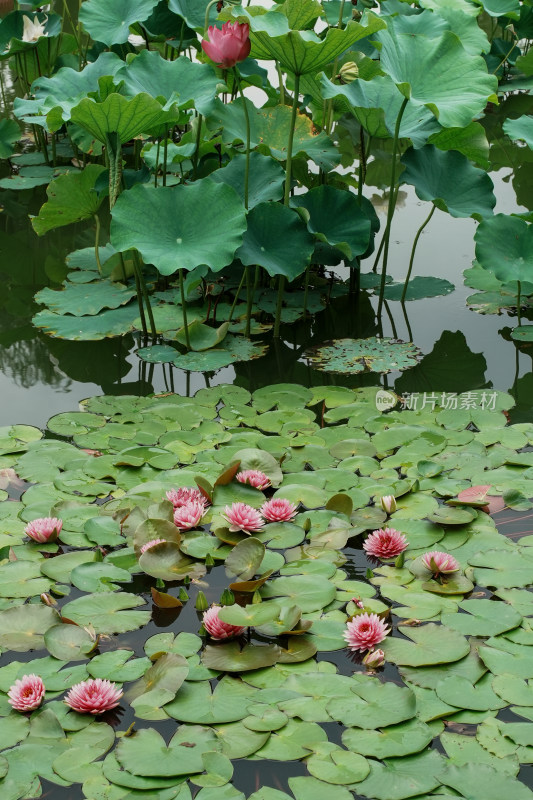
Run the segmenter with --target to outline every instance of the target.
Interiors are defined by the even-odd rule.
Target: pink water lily
[[[224,511],[223,518],[229,522],[229,530],[233,532],[242,531],[246,533],[256,532],[262,529],[265,523],[260,514],[257,510],[246,504],[241,502],[235,502],[230,506],[226,506]]]
[[[395,497],[392,495],[385,495],[380,498],[380,503],[381,509],[387,513],[387,514],[391,514],[397,510],[397,505]]]
[[[34,674],[28,674],[15,681],[8,691],[8,701],[15,711],[26,712],[37,709],[41,705],[45,692],[45,688],[42,678]]]
[[[29,523],[25,528],[26,535],[36,542],[42,544],[42,543],[53,542],[57,539],[62,529],[62,520],[54,517],[37,518]]]
[[[378,529],[368,536],[363,545],[363,547],[367,554],[382,559],[389,559],[394,558],[401,554],[408,546],[408,542],[405,536],[398,531],[392,528]]]
[[[142,545],[140,549],[140,554],[142,555],[148,550],[157,545],[162,543],[166,543],[167,540],[159,538],[158,538],[151,540],[143,545]]]
[[[249,23],[225,22],[220,29],[213,26],[208,27],[208,34],[209,40],[202,40],[201,44],[202,48],[209,58],[218,66],[224,69],[231,68],[248,57],[251,47],[249,36]]]
[[[422,564],[435,575],[442,574],[450,574],[460,570],[460,566],[457,560],[452,556],[446,553],[439,551],[431,551],[422,556]]]
[[[218,612],[221,606],[213,605],[203,613],[202,623],[205,629],[211,637],[216,640],[222,640],[232,638],[241,635],[246,629],[245,627],[232,625],[219,619]]]
[[[387,635],[391,630],[376,613],[368,614],[366,612],[355,617],[347,623],[343,636],[352,651],[358,651],[373,650],[375,646],[385,639]]]
[[[123,695],[122,690],[109,680],[103,679],[91,679],[81,682],[73,686],[66,696],[64,702],[79,713],[86,713],[97,715],[116,707],[119,703],[120,699]]]
[[[167,499],[173,504],[174,508],[180,507],[194,501],[201,503],[205,506],[207,504],[207,500],[197,488],[181,487],[177,489],[172,489],[166,492]]]
[[[206,512],[205,505],[201,502],[193,501],[174,509],[174,522],[179,530],[189,530],[198,526]]]
[[[244,470],[236,474],[236,480],[241,483],[249,485],[260,490],[267,488],[271,485],[271,481],[265,473],[259,470]]]
[[[260,509],[261,513],[265,519],[270,522],[280,522],[293,520],[297,513],[297,506],[286,499],[278,498],[273,498],[265,502]]]

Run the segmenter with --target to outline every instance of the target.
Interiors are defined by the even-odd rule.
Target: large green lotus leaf
[[[523,679],[528,679],[533,678],[533,655],[530,647],[523,647],[519,648],[518,652],[509,652],[492,647],[481,647],[479,650],[479,656],[494,675],[511,675]]]
[[[246,220],[243,205],[234,189],[226,185],[204,180],[190,185],[156,189],[140,184],[121,194],[114,207],[111,228],[112,243],[118,250],[138,249],[146,262],[153,263],[163,275],[172,275],[178,268],[191,270],[200,264],[206,264],[216,272],[230,263],[246,228]],[[206,218],[210,220],[209,226],[204,225]]]
[[[463,658],[469,651],[468,641],[456,631],[446,627],[430,623],[417,628],[402,628],[402,633],[412,641],[389,636],[382,644],[387,659],[398,665],[413,666],[420,666],[453,662]]]
[[[278,700],[277,706],[286,714],[291,717],[296,717],[307,722],[329,722],[332,718],[327,709],[328,703],[334,698],[344,698],[345,703],[350,703],[353,698],[351,690],[353,683],[352,679],[342,675],[313,673],[291,673],[283,686],[287,693],[287,699]],[[268,689],[264,698],[268,699]],[[259,699],[263,699],[260,694]]]
[[[300,721],[296,719],[290,719],[285,727],[276,732],[272,733],[266,744],[256,752],[255,757],[275,761],[286,761],[300,759],[310,754],[316,744],[327,741],[327,736],[325,732],[318,724]]]
[[[207,725],[238,721],[247,716],[247,704],[253,700],[257,690],[235,678],[224,676],[212,692],[208,682],[184,682],[175,700],[165,706],[165,710],[168,715],[184,722]]]
[[[384,373],[406,369],[415,366],[420,357],[420,352],[414,344],[403,342],[386,337],[379,339],[375,337],[365,339],[338,339],[329,344],[324,345],[307,350],[304,355],[308,358],[314,368],[322,371],[349,374],[364,372],[377,372]]]
[[[95,185],[99,176],[106,170],[102,165],[90,164],[81,172],[73,172],[58,176],[47,187],[47,202],[41,207],[38,216],[32,218],[32,225],[37,235],[42,235],[50,230],[92,217],[98,210],[103,198],[95,189]]]
[[[521,706],[533,706],[533,687],[530,683],[515,676],[507,674],[496,675],[492,683],[493,690],[509,704]]]
[[[292,281],[304,272],[310,261],[314,248],[313,238],[297,213],[293,210],[279,203],[265,202],[257,205],[248,213],[247,220],[248,227],[244,235],[243,242],[236,255],[245,266],[259,264],[273,277],[281,275]]]
[[[308,228],[318,239],[338,248],[350,260],[363,253],[368,249],[371,232],[371,225],[370,220],[362,210],[354,194],[326,185],[312,189],[305,194],[297,196],[291,200],[291,205],[298,209],[304,209]]]
[[[503,125],[503,130],[511,139],[524,141],[533,150],[533,117],[531,116],[524,115],[516,119],[506,119]]]
[[[352,108],[352,113],[370,136],[382,138],[391,138],[394,134],[396,122],[402,103],[402,97],[390,76],[380,75],[370,80],[358,80],[346,85],[339,85],[332,82],[323,74],[321,80],[321,94],[326,99],[341,97],[345,98]],[[410,138],[415,146],[423,146],[430,135],[435,134],[441,129],[433,114],[426,108],[412,104],[407,106],[401,120],[400,129],[400,138]]]
[[[74,341],[95,341],[110,337],[121,336],[133,330],[138,322],[140,330],[139,310],[137,304],[130,304],[115,309],[102,311],[92,316],[84,316],[78,317],[70,315],[62,315],[46,310],[37,313],[32,319],[32,323],[52,337]]]
[[[527,550],[490,550],[478,553],[467,560],[474,568],[475,581],[482,586],[493,586],[499,588],[506,588],[525,587],[533,582],[533,558],[527,556]]]
[[[57,36],[61,31],[61,18],[56,14],[46,14],[36,8],[34,13],[25,13],[20,10],[13,11],[5,16],[0,27],[0,55],[4,58],[27,51],[36,49],[36,42],[30,41],[24,41],[23,35],[24,29],[24,19],[27,15],[32,22],[36,17],[40,24],[44,26],[42,39]],[[31,68],[27,65],[25,71]]]
[[[250,169],[248,189],[248,206],[250,210],[260,203],[280,200],[283,194],[284,172],[281,165],[268,156],[252,151],[250,155]],[[222,169],[217,169],[209,175],[210,179],[219,183],[224,183],[234,188],[244,202],[244,178],[246,159],[245,154],[239,154],[234,157],[229,164]]]
[[[464,128],[444,128],[430,137],[427,143],[434,144],[441,150],[453,150],[458,151],[477,164],[484,169],[488,169],[490,163],[488,158],[489,152],[489,145],[485,130],[479,122],[475,121]]]
[[[254,149],[257,145],[265,155],[272,155],[276,160],[285,161],[287,157],[287,147],[291,124],[291,109],[285,105],[279,105],[258,109],[248,100],[248,108],[251,130],[251,145]],[[322,131],[316,134],[312,120],[307,115],[298,114],[296,119],[293,146],[293,157],[304,155],[311,159],[326,172],[340,163],[340,154],[329,136]],[[212,125],[222,129],[222,142],[230,144],[236,141],[246,142],[246,132],[242,102],[238,99],[230,104],[224,104],[220,101],[215,102],[215,109],[208,120]]]
[[[344,697],[331,700],[327,707],[328,712],[332,718],[347,726],[351,726],[376,730],[375,729],[397,724],[413,717],[416,711],[416,700],[412,691],[404,687],[400,687],[392,682],[381,683],[378,679],[374,678],[352,688],[355,697],[348,699]]]
[[[350,728],[342,733],[342,743],[351,750],[366,756],[382,759],[393,757],[407,756],[425,749],[434,737],[434,732],[429,726],[417,719],[412,719],[395,725],[391,725],[381,730],[374,730]]]
[[[0,568],[0,597],[11,598],[26,598],[34,595],[38,595],[49,590],[51,582],[42,576],[39,563],[27,561],[18,560],[3,564]]]
[[[140,93],[130,100],[116,93],[110,93],[103,102],[98,103],[89,98],[85,98],[76,106],[71,109],[71,120],[82,127],[100,142],[105,143],[108,135],[112,133],[117,135],[121,145],[142,133],[148,134],[162,126],[171,127],[178,119],[178,112],[173,109],[163,110],[159,102],[146,93]]]
[[[183,107],[188,107],[192,102],[200,114],[206,115],[211,111],[219,82],[211,65],[192,62],[186,56],[181,56],[173,61],[168,61],[161,57],[158,51],[144,50],[117,72],[116,81],[125,81],[119,90],[124,95],[134,97],[139,93],[144,92],[155,98],[163,97],[165,101],[173,100]]]
[[[205,24],[205,17],[207,5],[201,0],[169,0],[169,9],[176,14],[183,18],[190,27],[203,33]],[[213,24],[217,18],[217,13],[216,4],[210,8],[210,24]],[[178,35],[180,29],[178,22]]]
[[[441,619],[442,623],[457,630],[464,635],[475,636],[494,636],[517,627],[522,621],[521,615],[514,609],[506,603],[499,603],[486,599],[470,599],[460,603],[459,608],[468,613],[464,614],[443,614]]]
[[[247,361],[262,357],[269,347],[259,342],[254,342],[242,336],[228,334],[220,346],[207,351],[191,352],[176,357],[173,362],[174,366],[185,370],[202,372],[207,371],[214,371],[239,361]]]
[[[248,581],[257,573],[265,554],[265,546],[255,538],[251,537],[240,542],[236,546],[226,558],[225,563],[226,574],[230,577],[236,578],[239,581]]]
[[[420,754],[396,759],[387,760],[383,763],[371,761],[371,775],[363,782],[357,785],[357,792],[362,795],[377,800],[401,800],[430,792],[442,783],[438,776],[443,766],[442,756],[434,750],[427,750]]]
[[[110,3],[106,0],[89,0],[81,6],[79,18],[85,29],[95,41],[102,42],[109,47],[115,44],[121,44],[126,42],[130,33],[129,29],[131,25],[146,20],[151,14],[158,0],[114,0]]]
[[[482,711],[501,708],[506,703],[495,694],[491,687],[492,676],[488,673],[475,685],[471,684],[466,678],[459,676],[449,676],[437,685],[436,692],[439,698],[449,705],[461,708]]]
[[[202,664],[210,669],[228,672],[242,672],[270,666],[276,663],[282,654],[280,647],[275,644],[258,645],[248,644],[242,647],[238,641],[212,645],[207,645],[202,655]]]
[[[250,715],[244,719],[242,724],[245,729],[260,732],[278,730],[286,725],[288,721],[287,715],[278,709],[270,705],[260,703],[248,705]]]
[[[265,15],[250,17],[252,50],[252,57],[262,59],[274,59],[286,70],[296,74],[317,73],[356,42],[385,27],[385,23],[378,17],[371,14],[366,17],[364,26],[351,20],[344,29],[330,28],[325,38],[321,39],[309,31],[302,32],[291,30],[281,35],[277,35],[278,20],[274,20],[275,26],[268,29],[275,11]],[[235,9],[234,14],[240,16],[240,9]]]
[[[62,173],[70,171],[68,167],[58,167],[54,168],[46,166],[29,166],[27,167],[22,167],[18,173],[11,175],[0,180],[0,188],[14,191],[34,188],[37,186],[46,185],[53,179]]]
[[[119,742],[115,751],[117,761],[128,771],[135,775],[161,777],[192,774],[202,772],[204,768],[202,756],[205,752],[217,749],[218,744],[212,732],[202,729],[202,738],[191,747],[183,747],[180,729],[170,741],[168,747],[160,734],[152,728],[145,728],[135,732],[132,736],[122,738]]]
[[[54,609],[43,605],[24,605],[15,607],[0,612],[0,648],[22,652],[44,648],[44,633],[53,625],[59,623],[59,615]]]
[[[523,220],[513,216],[502,214],[498,214],[489,220],[484,220],[478,228],[475,235],[476,247],[476,258],[483,268],[487,269],[503,282],[516,281],[530,281],[533,262],[533,226]]]
[[[452,292],[455,288],[453,284],[446,280],[430,276],[416,276],[409,281],[408,287],[405,300],[415,300],[423,298],[446,295]],[[395,282],[388,284],[385,288],[385,298],[388,300],[401,300],[403,294],[404,286],[403,282]]]
[[[335,598],[336,587],[325,578],[319,575],[296,575],[291,577],[280,577],[264,585],[260,590],[263,597],[277,597],[279,602],[298,605],[304,613],[320,610],[329,604]]]
[[[533,800],[533,792],[525,785],[511,776],[504,775],[501,771],[484,764],[470,763],[459,766],[448,766],[438,774],[441,782],[459,792],[470,800],[500,800],[504,797],[511,797],[515,800]]]
[[[519,19],[520,15],[520,5],[519,0],[474,0],[474,2],[483,7],[487,14],[494,17],[506,16],[512,19]]]
[[[62,610],[65,616],[82,626],[92,625],[97,633],[122,633],[138,629],[147,623],[150,618],[150,612],[129,610],[145,604],[145,600],[141,597],[125,592],[103,593],[89,594],[67,603]]]
[[[481,745],[474,737],[467,735],[462,735],[446,731],[441,736],[440,740],[449,758],[448,764],[460,766],[471,763],[474,764],[487,764],[497,770],[511,776],[515,776],[519,769],[518,759],[513,755],[502,757],[498,757],[493,755]]]
[[[6,159],[13,155],[14,149],[14,145],[20,137],[21,133],[19,126],[15,120],[5,118],[0,121],[0,158]]]
[[[63,289],[58,291],[46,287],[35,295],[36,302],[45,304],[49,310],[60,315],[71,314],[77,317],[99,314],[102,309],[110,308],[115,309],[129,302],[135,294],[135,288],[129,288],[119,283],[113,283],[107,280],[102,280],[89,283],[79,284],[67,283]]]
[[[455,151],[441,151],[433,145],[428,145],[418,150],[410,149],[403,155],[401,160],[405,167],[400,181],[414,186],[418,197],[423,200],[431,201],[439,208],[454,217],[473,217],[478,220],[492,215],[496,200],[493,191],[493,182],[486,172],[473,166],[465,156]]]
[[[497,77],[488,74],[484,60],[480,56],[468,54],[455,34],[446,30],[440,36],[433,38],[422,35],[413,35],[406,31],[397,31],[390,18],[388,28],[377,35],[381,43],[380,63],[381,69],[390,75],[403,95],[416,105],[425,105],[434,113],[443,127],[464,127],[482,112],[489,100],[494,100],[497,89]]]

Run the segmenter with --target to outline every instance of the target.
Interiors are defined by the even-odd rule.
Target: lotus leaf
[[[429,726],[417,719],[413,719],[395,725],[391,725],[381,730],[373,730],[350,728],[345,731],[342,736],[343,744],[351,750],[364,755],[380,759],[405,756],[424,750],[433,738],[434,733]]]
[[[453,662],[459,660],[468,653],[469,647],[467,640],[457,632],[452,629],[430,623],[417,628],[402,629],[402,631],[411,641],[389,637],[382,645],[387,658],[399,665],[406,666],[420,666]]]
[[[106,280],[80,284],[66,283],[64,288],[60,291],[45,288],[36,294],[35,298],[37,302],[45,304],[50,311],[59,314],[71,314],[77,317],[85,315],[96,315],[105,308],[115,309],[129,302],[135,294],[135,290],[114,282]]]
[[[214,724],[232,722],[242,719],[247,716],[247,704],[253,700],[257,690],[233,677],[225,676],[217,685],[213,692],[207,682],[188,683],[183,684],[175,700],[165,706],[165,710],[168,715],[184,722],[189,722],[195,724]],[[208,749],[217,749],[212,747]]]
[[[62,610],[65,616],[83,626],[91,624],[98,633],[121,633],[137,629],[147,623],[150,617],[150,613],[146,611],[135,611],[129,610],[145,604],[144,599],[125,592],[118,592],[114,593],[106,593],[88,594],[66,604]]]
[[[376,729],[401,722],[414,716],[416,709],[416,703],[414,695],[409,689],[399,687],[391,683],[381,683],[374,679],[351,688],[356,698],[341,698],[332,700],[327,707],[330,716],[348,726],[356,726],[361,728]]]
[[[505,282],[514,281],[528,281],[531,277],[530,265],[533,261],[533,230],[527,222],[516,217],[498,214],[492,218],[481,223],[475,235],[476,245],[476,257],[481,266],[493,273],[497,279]]]
[[[443,767],[442,757],[434,750],[427,750],[420,754],[396,759],[390,759],[382,763],[371,761],[371,771],[369,777],[357,787],[357,791],[365,796],[376,798],[376,800],[400,800],[420,794],[428,793],[440,785],[440,773]]]
[[[192,774],[202,772],[204,768],[203,757],[204,753],[216,750],[219,746],[212,731],[196,727],[191,732],[195,747],[182,747],[184,729],[180,727],[167,746],[163,738],[152,728],[141,729],[132,736],[121,739],[115,751],[117,760],[123,767],[134,775],[160,777],[162,773],[175,776]]]
[[[382,339],[371,338],[362,340],[342,339],[336,340],[329,345],[324,345],[306,352],[306,356],[314,368],[330,372],[352,373],[365,372],[379,372],[383,373],[410,368],[416,364],[419,357],[419,350],[411,343],[406,343],[386,337]]]
[[[489,765],[468,763],[460,766],[447,766],[439,775],[442,782],[474,800],[497,800],[508,793],[518,800],[531,800],[533,792],[523,784]]]
[[[130,33],[129,28],[135,23],[144,21],[150,16],[158,0],[115,0],[110,8],[103,0],[91,0],[85,4],[80,12],[80,20],[91,37],[96,41],[100,41],[109,46],[126,42]]]
[[[294,719],[290,719],[285,727],[279,731],[272,733],[266,744],[256,752],[256,758],[278,761],[283,761],[299,759],[309,755],[316,745],[327,741],[327,737],[324,731],[318,724],[305,722]]]

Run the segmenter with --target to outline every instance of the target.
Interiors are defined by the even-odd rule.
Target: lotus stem
[[[308,299],[309,286],[310,272],[311,265],[309,264],[306,269],[305,273],[304,294],[303,303],[303,307],[304,319],[307,315],[307,311]]]
[[[521,324],[521,281],[517,281],[517,317],[518,325],[520,328]]]
[[[391,226],[396,202],[396,195],[395,191],[396,183],[396,161],[400,128],[402,117],[408,102],[407,96],[403,101],[396,121],[393,143],[392,154],[391,179],[389,195],[389,199],[386,228],[384,235],[384,251],[377,313],[378,319],[381,313],[386,279]]]
[[[423,231],[430,221],[435,211],[436,207],[433,203],[431,210],[427,217],[419,228],[415,236],[411,252],[409,264],[401,298],[401,302],[404,303],[406,296],[414,261],[415,254],[419,239]]]
[[[166,186],[167,178],[167,171],[168,149],[168,139],[166,135],[164,139],[163,154],[163,175],[162,180],[163,186]]]
[[[208,31],[209,23],[209,14],[212,7],[212,6],[217,4],[219,0],[210,0],[206,8],[205,20],[204,25],[204,37],[205,37]]]
[[[143,334],[146,338],[148,335],[146,321],[143,304],[142,293],[141,286],[139,278],[138,271],[134,264],[134,277],[135,281],[137,298]]]
[[[233,315],[238,299],[241,290],[244,283],[245,277],[245,271],[243,271],[242,277],[235,294],[228,319],[227,321],[231,323]]]
[[[244,201],[245,209],[248,210],[249,190],[249,175],[250,153],[250,143],[251,139],[249,114],[244,93],[242,87],[239,72],[235,66],[233,70],[236,83],[242,100],[246,131],[246,157],[245,166],[244,189]]]
[[[283,81],[283,76],[281,66],[278,61],[276,63],[277,71],[278,75],[279,83],[280,105],[286,105],[286,100],[285,89]]]
[[[191,347],[188,326],[186,304],[184,287],[183,274],[183,269],[179,269],[179,282],[181,298],[183,319],[184,323],[185,337],[187,350],[190,351]]]
[[[93,216],[95,221],[96,226],[95,235],[95,258],[97,266],[100,276],[102,276],[102,266],[100,261],[99,252],[100,228],[101,228],[98,214],[95,213]]]
[[[152,336],[155,340],[157,337],[157,332],[154,318],[148,291],[142,270],[142,267],[139,256],[137,251],[133,251],[133,258],[134,268],[137,272],[142,294],[147,311],[149,319]]]
[[[154,187],[157,188],[158,184],[158,171],[159,167],[160,147],[160,140],[158,137],[156,148],[156,160],[154,174]]]
[[[251,317],[253,301],[253,292],[251,280],[251,271],[249,266],[245,266],[245,274],[247,290],[247,305],[246,314],[245,337],[250,338],[251,321]]]
[[[194,177],[196,177],[198,168],[199,157],[199,153],[201,137],[202,121],[202,115],[197,113],[197,120],[196,143],[196,149],[193,158],[193,165]]]

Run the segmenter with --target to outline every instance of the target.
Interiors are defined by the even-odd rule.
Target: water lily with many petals
[[[58,537],[62,529],[62,520],[54,517],[47,517],[45,518],[39,518],[30,522],[25,528],[26,535],[38,543],[54,542]]]
[[[41,705],[45,692],[45,687],[42,678],[34,674],[28,674],[15,681],[8,691],[8,701],[14,710],[25,712],[31,711],[36,709]]]
[[[265,473],[259,470],[245,470],[237,473],[236,478],[238,482],[249,485],[260,490],[263,490],[271,485],[271,481]]]
[[[209,58],[218,66],[224,69],[231,68],[248,57],[251,47],[249,36],[249,23],[225,22],[220,29],[213,26],[208,27],[209,40],[202,40],[201,44],[202,48]]]
[[[363,547],[367,554],[382,559],[389,559],[394,558],[401,554],[408,546],[408,542],[405,536],[395,529],[389,528],[376,530],[368,536],[363,545]]]
[[[174,522],[179,530],[189,530],[198,526],[206,511],[204,504],[195,500],[174,509]]]
[[[221,516],[229,522],[229,530],[233,532],[241,531],[245,533],[250,533],[261,530],[264,525],[264,521],[258,511],[245,503],[239,502],[235,502],[230,506],[225,506],[225,513]]]
[[[383,621],[377,614],[364,613],[358,615],[348,622],[343,636],[352,651],[358,651],[373,650],[375,646],[385,639],[391,629]]]
[[[235,637],[243,633],[246,628],[241,626],[232,625],[219,619],[218,612],[221,606],[213,605],[203,613],[202,623],[205,629],[214,640],[222,640]]]
[[[450,574],[459,571],[460,565],[454,557],[446,553],[439,551],[430,551],[422,556],[422,564],[435,575],[442,574]]]
[[[36,42],[43,36],[49,35],[45,31],[45,26],[49,18],[45,17],[43,22],[41,23],[35,14],[34,18],[32,22],[31,17],[24,15],[23,20],[23,32],[22,41],[27,43]]]
[[[106,679],[90,679],[74,685],[66,696],[64,702],[79,713],[86,713],[97,715],[116,707],[118,705],[123,693],[115,684]]]

